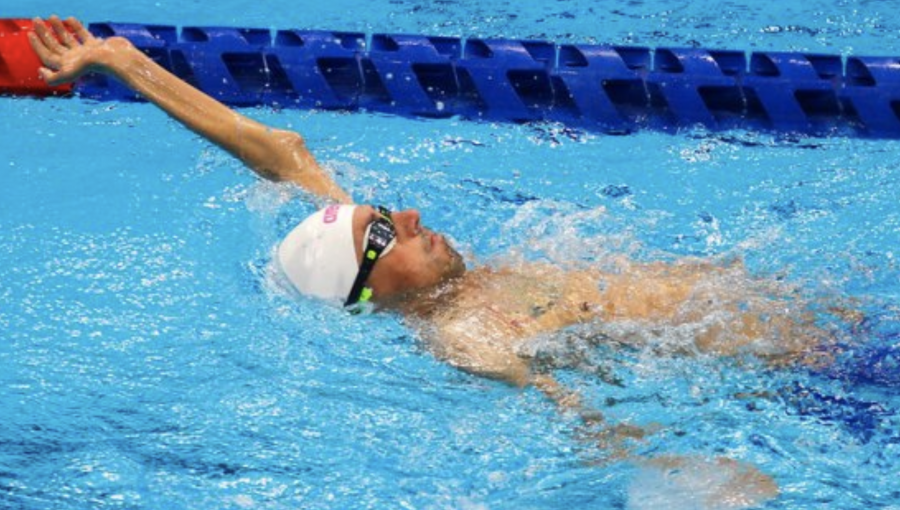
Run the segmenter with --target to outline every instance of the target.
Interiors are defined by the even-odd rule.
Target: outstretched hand
[[[102,55],[106,45],[104,40],[96,38],[75,18],[69,18],[64,21],[54,15],[45,21],[39,18],[34,19],[34,31],[28,34],[30,43],[43,64],[39,71],[42,79],[49,85],[53,86],[72,82],[85,73],[102,67]]]

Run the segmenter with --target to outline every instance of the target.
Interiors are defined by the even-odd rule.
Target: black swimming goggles
[[[376,208],[381,216],[370,224],[367,230],[366,239],[363,248],[363,255],[358,273],[344,306],[348,307],[360,303],[366,303],[372,298],[373,290],[365,284],[376,262],[385,251],[389,250],[396,237],[396,231],[389,210],[382,206]]]

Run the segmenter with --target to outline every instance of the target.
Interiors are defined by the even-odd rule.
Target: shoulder
[[[466,274],[448,295],[426,315],[419,317],[419,329],[428,348],[442,360],[466,372],[518,385],[525,384],[528,376],[528,363],[517,355],[517,346],[524,334],[523,328],[507,310],[496,303],[496,292],[487,276],[495,274],[493,269],[477,269]]]

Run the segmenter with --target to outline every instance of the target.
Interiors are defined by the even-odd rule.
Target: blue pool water
[[[575,419],[558,413],[536,390],[520,390],[459,372],[432,357],[400,318],[385,314],[356,318],[316,301],[290,298],[274,283],[268,269],[271,250],[284,232],[311,210],[292,187],[261,182],[240,164],[144,104],[0,98],[0,499],[0,508],[57,509],[112,508],[363,508],[468,509],[643,508],[634,491],[648,490],[631,463],[597,463],[598,451],[580,438]],[[900,244],[898,141],[778,136],[763,133],[686,131],[675,135],[646,131],[623,137],[595,135],[552,125],[518,125],[406,119],[359,113],[253,110],[246,113],[269,124],[298,130],[358,200],[419,208],[428,224],[452,237],[473,262],[493,263],[521,256],[560,263],[603,261],[622,255],[646,260],[684,256],[742,257],[753,273],[792,282],[817,298],[850,298],[870,319],[848,338],[849,353],[823,374],[702,356],[686,358],[590,347],[579,370],[561,369],[555,374],[613,420],[661,429],[633,447],[636,456],[725,456],[754,464],[777,479],[782,494],[766,508],[900,508],[900,454],[897,248]],[[15,0],[3,15],[75,14],[87,20],[314,28],[475,36],[538,37],[564,42],[604,42],[900,55],[892,2],[784,2],[764,8],[752,2],[550,2],[393,1],[382,4],[344,0],[300,7],[294,2],[174,2],[69,5],[53,0]],[[669,508],[694,508],[665,495]]]

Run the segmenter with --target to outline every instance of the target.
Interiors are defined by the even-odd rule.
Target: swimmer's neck
[[[468,270],[462,275],[424,289],[418,289],[398,294],[378,301],[378,308],[395,312],[408,317],[422,319],[427,319],[448,306],[452,306],[460,297],[485,280],[486,275],[496,271],[488,266],[481,266]]]

